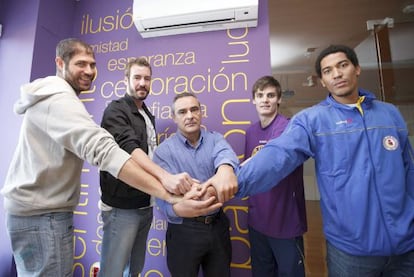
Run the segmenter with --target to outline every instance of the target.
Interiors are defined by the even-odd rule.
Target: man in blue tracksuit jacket
[[[279,138],[270,141],[251,159],[241,167],[238,173],[239,190],[236,196],[242,197],[268,190],[310,157],[314,159],[318,185],[320,191],[324,233],[327,241],[327,261],[329,276],[414,276],[414,153],[408,137],[408,132],[404,119],[395,106],[376,100],[373,94],[358,87],[358,78],[361,71],[355,51],[347,46],[336,45],[324,49],[316,60],[315,67],[323,85],[330,92],[327,98],[317,105],[304,110],[293,117],[285,131]]]

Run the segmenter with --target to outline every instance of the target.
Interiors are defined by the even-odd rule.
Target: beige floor
[[[319,201],[311,201],[307,200],[306,203],[307,210],[308,230],[304,237],[305,256],[306,276],[309,277],[327,277],[327,272],[325,260],[326,249],[325,246],[325,242],[322,231],[322,222],[320,210]]]

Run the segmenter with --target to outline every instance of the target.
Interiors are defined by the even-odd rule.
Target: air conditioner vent
[[[206,25],[217,24],[230,23],[236,19],[232,18],[225,18],[227,19],[214,20],[206,21],[202,21],[187,23],[177,24],[161,26],[145,28],[145,31],[150,31],[154,30],[167,29],[182,28],[186,28],[190,26],[199,25]]]
[[[133,17],[135,26],[143,38],[152,37],[218,30],[238,28],[257,27],[258,11],[258,0],[166,0],[134,0],[133,9]]]

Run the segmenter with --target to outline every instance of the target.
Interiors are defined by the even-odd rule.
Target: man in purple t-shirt
[[[249,205],[248,222],[251,247],[252,273],[253,277],[280,276],[305,276],[303,235],[307,230],[307,226],[303,178],[303,166],[299,166],[276,186],[272,190],[249,197],[248,201]],[[246,159],[254,155],[270,140],[279,136],[284,130],[289,121],[286,117],[277,112],[281,101],[281,87],[279,82],[271,76],[264,76],[257,80],[254,85],[252,91],[253,104],[255,105],[259,120],[246,130],[245,156]]]

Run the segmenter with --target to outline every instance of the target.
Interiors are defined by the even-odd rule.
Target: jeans
[[[327,241],[327,263],[329,276],[336,277],[410,277],[414,276],[414,250],[400,255],[390,256],[356,256],[348,254],[336,248]]]
[[[6,221],[12,247],[18,275],[20,277],[31,277],[40,276],[45,277],[68,276],[72,276],[73,258],[73,212],[60,212],[31,216],[16,216],[7,214]]]
[[[153,211],[151,207],[140,209],[125,209],[113,208],[109,211],[102,211],[103,227],[103,235],[99,276],[102,277],[137,276],[142,271],[145,261],[146,243],[153,216]]]
[[[280,239],[267,236],[255,230],[249,226],[249,238],[251,245],[252,277],[279,277],[283,276],[290,277],[305,277],[304,258],[304,249],[303,238],[302,236],[290,239]]]

